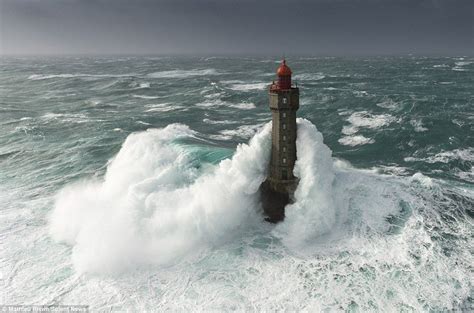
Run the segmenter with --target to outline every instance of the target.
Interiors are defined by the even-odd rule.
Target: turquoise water
[[[264,177],[269,150],[267,86],[273,79],[278,60],[261,58],[213,57],[66,57],[62,58],[3,58],[0,73],[0,214],[1,276],[5,286],[2,302],[11,304],[88,303],[93,309],[169,309],[266,310],[433,311],[472,307],[472,222],[474,198],[473,182],[474,58],[465,57],[288,58],[301,94],[298,115],[308,121],[300,121],[297,172],[303,182],[288,220],[275,227],[262,222],[256,189]]]

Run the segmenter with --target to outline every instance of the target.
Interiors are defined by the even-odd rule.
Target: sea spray
[[[115,158],[110,162],[103,182],[86,181],[65,188],[58,194],[51,220],[50,233],[54,239],[73,245],[73,259],[76,269],[80,272],[112,273],[143,264],[163,264],[205,246],[225,241],[262,218],[258,211],[258,187],[265,178],[270,146],[269,134],[271,127],[268,123],[252,139],[249,144],[239,145],[232,159],[226,159],[197,178],[184,148],[172,143],[175,138],[194,136],[193,132],[186,125],[173,124],[163,128],[130,135]]]
[[[66,187],[58,194],[51,220],[50,232],[54,239],[73,245],[73,260],[78,272],[116,272],[135,265],[165,263],[200,247],[217,243],[228,238],[236,231],[262,220],[257,188],[266,177],[270,147],[270,122],[253,137],[248,145],[240,145],[232,159],[223,160],[218,166],[212,167],[199,176],[185,147],[174,143],[175,139],[196,136],[186,125],[172,124],[164,128],[132,134],[127,138],[117,156],[110,162],[103,181],[85,181]],[[328,231],[334,222],[335,212],[332,197],[332,185],[334,176],[330,149],[323,143],[323,138],[314,125],[303,119],[298,119],[297,159],[295,174],[300,180],[295,195],[295,202],[287,207],[287,219],[274,230],[289,245],[304,245],[307,240]]]
[[[114,272],[142,264],[163,264],[203,247],[216,244],[229,239],[239,231],[262,221],[258,187],[266,177],[270,151],[270,135],[271,123],[267,123],[247,144],[239,145],[232,159],[226,159],[216,166],[210,166],[202,173],[198,172],[185,145],[175,144],[176,139],[196,136],[195,132],[182,124],[173,124],[161,129],[155,129],[129,135],[115,158],[110,162],[103,181],[85,181],[66,187],[58,194],[54,211],[51,216],[50,232],[54,239],[73,245],[73,260],[78,272]],[[334,182],[335,176],[331,151],[323,142],[323,136],[312,123],[304,119],[298,119],[297,156],[294,173],[299,180],[293,203],[286,207],[286,219],[275,227],[273,232],[286,246],[300,252],[311,246],[315,238],[330,231],[339,215],[338,223],[346,224],[348,206],[356,197],[348,198],[344,193],[352,189],[361,189],[361,181],[355,177],[349,180],[339,179],[343,184]],[[359,221],[364,225],[379,224],[386,228],[385,216],[399,211],[397,202],[390,201],[390,196],[378,204],[384,209],[371,208],[370,220]],[[357,206],[366,207],[365,196]],[[356,218],[348,223],[358,223]]]
[[[472,129],[473,64],[463,65],[465,72],[451,70],[455,62],[473,62],[472,57],[427,58],[410,56],[406,58],[364,58],[362,67],[360,58],[298,59],[301,74],[313,75],[324,69],[326,78],[315,83],[311,79],[299,82],[304,88],[301,115],[310,119],[325,136],[324,140],[336,158],[332,188],[336,220],[330,231],[307,239],[289,249],[289,242],[276,238],[273,225],[262,222],[220,237],[227,242],[201,240],[205,243],[181,250],[185,258],[175,257],[171,266],[141,266],[136,270],[129,270],[145,261],[128,257],[128,253],[144,253],[147,233],[130,242],[137,247],[124,249],[125,240],[116,245],[116,257],[134,261],[129,263],[112,260],[110,266],[124,271],[120,277],[96,277],[78,274],[71,266],[71,247],[97,268],[94,258],[76,251],[76,234],[92,216],[91,212],[108,213],[96,208],[105,176],[90,174],[108,161],[124,142],[124,134],[179,121],[197,132],[191,135],[210,141],[243,123],[249,126],[269,120],[269,113],[261,90],[233,91],[229,79],[242,80],[234,84],[250,84],[269,80],[274,74],[257,58],[215,58],[203,63],[194,58],[156,58],[90,57],[65,60],[60,58],[3,58],[1,75],[3,98],[0,127],[0,268],[4,303],[87,303],[92,311],[119,310],[138,311],[341,311],[377,312],[394,311],[423,312],[470,311],[473,305],[473,236],[474,196],[470,136]],[[161,141],[165,149],[175,149],[182,159],[178,177],[162,167],[176,182],[167,184],[164,175],[159,190],[175,190],[190,186],[202,176],[210,176],[218,167],[205,162],[228,157],[229,149],[211,160],[206,155],[247,140],[252,134],[247,137],[236,135],[221,138],[216,145],[203,146],[182,144],[196,140]],[[90,188],[90,192],[69,192],[71,204],[79,209],[65,212],[64,231],[70,230],[71,245],[55,244],[46,236],[45,217],[54,207],[54,196],[64,187],[73,191]],[[357,126],[347,119],[354,113],[363,111],[370,117],[393,116],[393,122],[379,127]],[[188,79],[162,77],[163,71],[200,71],[204,66],[217,72]],[[139,207],[132,212],[132,239],[143,227],[137,211],[147,216],[154,215],[154,205],[143,213]],[[27,79],[32,74],[49,76],[62,73],[98,75],[94,77],[53,77],[45,79]],[[152,182],[137,185],[140,197],[157,190]],[[227,101],[219,109],[194,105],[211,100]],[[100,217],[102,235],[91,238],[99,239],[109,231],[110,218]],[[422,121],[427,131],[417,133],[412,120]],[[238,103],[255,103],[255,109],[243,110]],[[354,91],[367,90],[368,97],[354,97]],[[138,90],[135,83],[149,82],[151,87]],[[123,227],[116,239],[121,240],[129,230]],[[340,145],[340,138],[348,139],[354,146]],[[77,177],[89,177],[87,180],[71,185]],[[248,226],[254,219],[250,217],[241,223]],[[173,249],[172,235],[165,240]],[[203,118],[226,123],[207,123]],[[147,76],[158,71],[157,78]],[[219,88],[207,88],[214,82]],[[434,83],[437,88],[423,88]],[[119,206],[118,197],[111,204]],[[161,202],[169,201],[156,195]]]
[[[286,217],[283,223],[277,226],[276,232],[283,240],[288,245],[304,245],[306,241],[311,239],[328,231],[335,221],[335,208],[333,202],[333,198],[332,186],[334,178],[333,165],[331,155],[331,151],[323,142],[323,136],[309,120],[299,118],[297,121],[298,127],[296,147],[297,149],[297,160],[295,164],[294,175],[300,179],[294,195],[295,199],[294,203],[287,206],[285,210]]]
[[[277,309],[281,306],[304,310],[315,307],[354,306],[366,311],[409,307],[416,311],[454,307],[466,299],[471,289],[470,276],[465,260],[473,259],[467,252],[446,256],[445,248],[453,249],[451,238],[433,237],[432,229],[439,228],[441,233],[448,231],[467,240],[470,233],[468,224],[444,225],[436,211],[456,214],[449,199],[443,194],[432,194],[439,189],[434,181],[428,186],[418,183],[420,174],[409,178],[378,174],[372,170],[360,170],[341,160],[332,161],[330,149],[324,145],[322,136],[309,121],[298,119],[298,160],[294,171],[299,180],[294,203],[288,206],[286,220],[276,226],[264,223],[257,189],[266,176],[270,147],[270,124],[266,124],[248,143],[238,146],[233,157],[199,172],[186,146],[174,140],[198,135],[185,125],[173,124],[166,127],[130,135],[115,158],[110,163],[103,181],[85,181],[66,187],[58,194],[55,208],[51,217],[51,235],[57,240],[73,245],[73,262],[78,273],[112,273],[123,272],[142,265],[174,265],[170,267],[160,267],[159,273],[171,279],[167,286],[172,289],[171,293],[162,293],[160,308],[222,307],[246,310],[256,307],[264,309]],[[249,301],[242,303],[216,295],[233,293],[236,288]],[[162,280],[151,278],[156,289],[164,288]],[[190,291],[176,303],[176,293],[182,294],[182,288]],[[276,295],[278,301],[268,301],[268,294]],[[186,257],[201,252],[197,261]],[[212,294],[212,303],[207,303],[205,295]],[[143,268],[139,273],[147,275]]]

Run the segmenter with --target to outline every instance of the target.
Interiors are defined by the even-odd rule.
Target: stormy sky
[[[474,0],[285,0],[81,0],[0,0],[0,53],[5,54],[186,54],[220,55],[224,54],[317,55],[382,55],[387,54],[474,55]]]

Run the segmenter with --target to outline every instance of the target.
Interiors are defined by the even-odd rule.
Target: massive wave
[[[451,307],[468,296],[470,287],[466,253],[457,252],[456,257],[450,257],[443,249],[445,239],[433,236],[433,229],[438,229],[440,234],[450,231],[467,240],[469,232],[458,225],[454,227],[440,221],[458,214],[449,205],[449,197],[433,180],[420,174],[409,177],[381,175],[375,170],[357,170],[344,161],[332,158],[331,151],[323,142],[323,137],[309,121],[298,118],[297,160],[294,171],[299,180],[294,202],[286,207],[286,221],[274,226],[264,222],[258,192],[259,186],[266,178],[271,146],[270,136],[271,124],[264,125],[248,143],[239,145],[232,158],[222,160],[218,165],[206,164],[196,159],[182,139],[196,137],[196,133],[185,125],[175,124],[130,135],[115,158],[109,162],[104,179],[90,179],[65,187],[57,196],[55,207],[50,217],[50,234],[56,240],[71,245],[73,262],[78,273],[114,275],[144,266],[171,267],[202,253],[209,255],[227,246],[247,251],[246,257],[234,262],[243,282],[250,279],[252,283],[240,288],[246,299],[241,309],[249,309],[248,303],[254,303],[260,308],[318,309],[340,303],[342,307],[352,306],[364,310],[374,310],[392,307],[422,310]],[[256,296],[262,292],[280,295],[279,300],[267,302]],[[180,274],[194,280],[193,270],[182,269]],[[194,307],[200,303],[190,302],[179,308]],[[282,289],[293,293],[291,297],[281,294]],[[189,260],[188,267],[201,266]],[[224,280],[230,272],[223,271]],[[370,299],[380,299],[378,304]],[[461,217],[455,217],[464,225]]]

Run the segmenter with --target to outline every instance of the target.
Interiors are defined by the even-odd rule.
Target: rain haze
[[[471,55],[474,50],[474,2],[469,0],[449,1],[340,0],[294,1],[201,0],[116,1],[108,0],[1,0],[1,53],[5,55],[96,54],[258,54],[373,55],[394,54]]]

